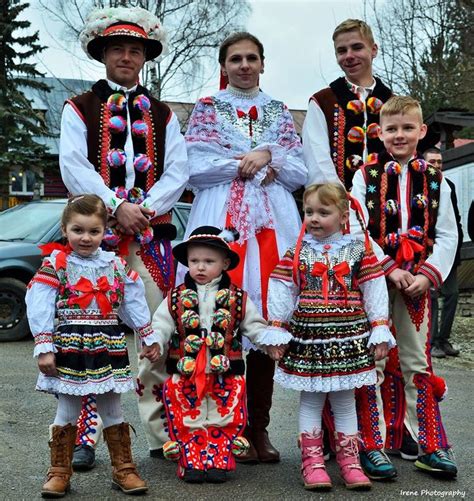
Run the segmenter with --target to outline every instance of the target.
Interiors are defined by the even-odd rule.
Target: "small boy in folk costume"
[[[164,445],[165,458],[178,460],[178,476],[189,483],[220,483],[226,481],[226,472],[236,469],[233,455],[244,454],[250,445],[242,435],[247,419],[245,396],[244,362],[242,358],[242,335],[246,336],[253,343],[259,345],[264,344],[266,322],[245,292],[231,283],[227,270],[233,270],[239,263],[239,255],[230,248],[228,242],[234,240],[232,232],[211,226],[201,226],[193,231],[188,240],[176,246],[173,250],[174,257],[189,269],[183,284],[172,290],[154,314],[152,323],[158,335],[161,354],[169,343],[167,368],[171,376],[164,384],[163,398],[169,423],[169,432],[172,440]]]
[[[386,150],[379,154],[377,162],[367,164],[356,173],[353,179],[352,196],[359,200],[367,216],[368,229],[374,241],[374,250],[381,263],[388,281],[392,321],[398,345],[401,371],[405,382],[406,416],[391,416],[391,419],[404,419],[409,432],[419,445],[419,454],[415,465],[420,469],[436,475],[451,478],[456,476],[457,470],[441,419],[438,403],[444,392],[444,382],[433,374],[429,348],[430,337],[431,307],[429,299],[429,287],[439,288],[451,269],[457,244],[456,223],[450,197],[450,189],[441,173],[416,153],[417,143],[427,134],[419,102],[409,97],[397,96],[392,98],[382,107],[380,136]],[[385,441],[385,419],[391,413],[385,409],[385,416],[380,412],[379,423],[373,422]],[[379,375],[378,384],[383,384],[384,360],[377,364]],[[405,411],[393,408],[393,413]]]

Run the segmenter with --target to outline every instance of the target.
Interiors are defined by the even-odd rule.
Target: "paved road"
[[[272,416],[271,437],[282,454],[282,462],[276,465],[239,466],[227,484],[189,486],[175,477],[175,464],[162,460],[149,458],[145,439],[140,424],[134,395],[130,393],[123,398],[126,417],[135,427],[138,435],[133,444],[135,459],[143,476],[149,481],[150,490],[145,499],[162,500],[203,500],[221,498],[240,500],[370,499],[383,500],[420,498],[425,499],[474,499],[474,478],[472,465],[474,428],[473,413],[472,368],[448,368],[440,365],[439,374],[447,378],[450,394],[442,409],[449,437],[454,445],[460,471],[458,479],[454,481],[440,481],[415,470],[412,463],[395,458],[394,462],[399,471],[399,480],[388,483],[375,483],[370,492],[358,493],[346,491],[338,476],[335,461],[331,459],[328,468],[335,485],[331,492],[321,494],[311,493],[303,489],[299,477],[299,452],[296,447],[297,394],[277,388]],[[31,355],[34,344],[30,341],[0,344],[1,393],[0,404],[0,500],[40,500],[39,492],[48,464],[47,430],[55,412],[55,398],[34,391],[37,369]],[[72,479],[72,490],[66,499],[108,500],[128,497],[110,489],[110,468],[105,445],[101,444],[98,449],[97,466],[93,471],[74,475]]]

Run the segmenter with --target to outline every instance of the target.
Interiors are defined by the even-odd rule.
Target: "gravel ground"
[[[296,392],[285,391],[276,386],[270,429],[272,439],[283,455],[281,463],[273,465],[239,466],[228,482],[221,486],[204,485],[192,486],[176,479],[175,464],[150,458],[138,414],[135,395],[130,392],[122,397],[125,415],[138,431],[133,440],[134,457],[143,476],[149,483],[150,493],[142,499],[163,501],[228,499],[233,501],[314,500],[387,500],[455,498],[474,499],[474,472],[472,467],[474,426],[472,415],[472,382],[472,372],[474,368],[474,319],[457,319],[453,334],[453,342],[462,349],[461,357],[434,360],[435,371],[448,381],[449,393],[441,408],[446,429],[455,450],[459,471],[458,480],[443,481],[417,471],[412,463],[394,456],[393,460],[399,472],[399,478],[394,482],[374,483],[371,492],[349,492],[342,486],[334,459],[329,462],[328,469],[334,483],[333,491],[322,494],[311,493],[302,488],[299,476],[300,460],[296,439],[298,397]],[[56,404],[53,396],[38,394],[34,389],[37,373],[36,364],[32,357],[33,341],[26,341],[1,344],[0,368],[2,376],[0,383],[0,459],[2,478],[0,485],[0,501],[34,500],[41,499],[39,493],[48,464],[47,428],[54,415]],[[131,498],[110,489],[110,466],[106,449],[102,442],[97,449],[97,466],[93,471],[74,475],[72,481],[72,491],[65,499],[76,500],[110,500]],[[131,361],[135,360],[131,338],[129,338]]]

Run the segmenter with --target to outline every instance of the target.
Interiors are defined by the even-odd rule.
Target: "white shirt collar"
[[[138,84],[128,89],[127,88],[116,83],[108,79],[106,79],[107,82],[111,89],[116,90],[121,90],[125,92],[126,93],[130,93],[136,90],[138,86]]]
[[[376,81],[374,77],[371,85],[366,87],[357,85],[351,82],[346,78],[346,81],[351,91],[355,94],[365,94],[370,95],[373,91],[376,85]]]

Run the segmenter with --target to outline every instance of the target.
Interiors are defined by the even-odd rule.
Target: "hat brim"
[[[231,249],[225,248],[220,244],[218,240],[209,239],[209,240],[200,239],[196,239],[196,240],[189,242],[188,241],[180,243],[173,248],[173,254],[176,260],[180,263],[187,267],[188,267],[188,261],[187,254],[189,245],[202,245],[212,247],[220,250],[226,252],[227,256],[230,260],[230,264],[227,270],[228,271],[235,269],[238,265],[240,261],[239,255]]]
[[[100,36],[91,40],[87,45],[87,51],[92,58],[103,63],[103,52],[106,45],[113,40],[115,36],[122,38],[127,38],[133,41],[139,41],[143,43],[145,47],[145,57],[146,61],[151,61],[160,55],[163,50],[163,46],[160,41],[148,38],[143,38],[139,36],[127,35],[120,34],[118,35]]]

